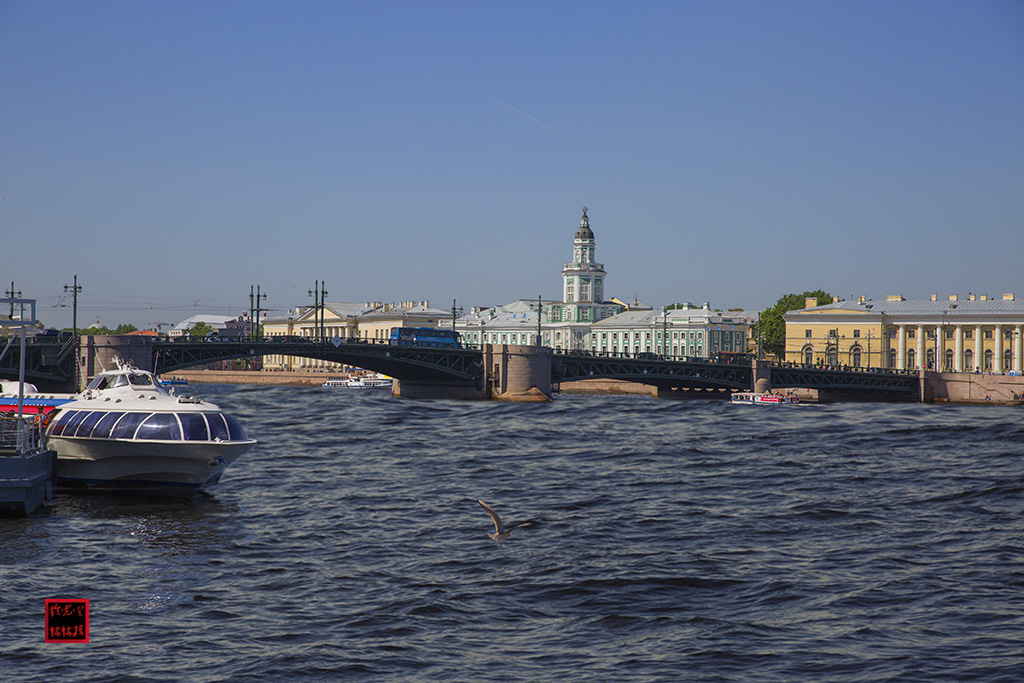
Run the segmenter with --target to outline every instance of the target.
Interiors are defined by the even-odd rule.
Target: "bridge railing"
[[[845,365],[813,364],[797,363],[793,362],[771,361],[770,366],[774,368],[787,369],[831,371],[842,372],[856,372],[870,374],[910,375],[917,376],[920,370],[914,369],[882,368],[878,367],[861,367]]]

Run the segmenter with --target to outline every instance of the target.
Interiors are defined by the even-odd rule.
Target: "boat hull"
[[[178,497],[192,495],[216,484],[227,467],[255,445],[256,441],[198,442],[99,439],[50,436],[49,445],[57,454],[56,489],[61,491],[124,492],[145,493]]]

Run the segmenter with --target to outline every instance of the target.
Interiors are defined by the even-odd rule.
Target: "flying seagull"
[[[495,533],[488,534],[488,537],[497,542],[500,546],[509,536],[512,530],[522,527],[530,526],[536,524],[535,520],[530,520],[509,526],[504,526],[498,514],[487,504],[481,500],[476,500],[485,510],[489,514],[493,521],[496,529]]]

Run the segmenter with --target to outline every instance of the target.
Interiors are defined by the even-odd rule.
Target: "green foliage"
[[[197,322],[192,327],[187,330],[187,333],[194,339],[198,339],[204,337],[215,330],[208,324],[204,322]]]
[[[759,324],[760,328],[757,332],[760,336],[762,348],[766,354],[773,354],[781,359],[785,351],[785,322],[783,317],[786,312],[794,310],[805,309],[806,298],[817,298],[819,306],[833,303],[833,296],[820,289],[813,291],[807,291],[801,294],[787,294],[780,298],[774,306],[761,313]]]
[[[111,330],[100,324],[96,324],[86,328],[78,328],[79,335],[84,336],[117,335],[121,335],[136,331],[138,329],[132,324],[124,323],[119,325],[115,330]],[[74,328],[66,327],[61,331],[72,332]]]

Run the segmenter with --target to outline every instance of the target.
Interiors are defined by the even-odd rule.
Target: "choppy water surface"
[[[5,680],[176,681],[180,680],[623,681],[1020,681],[1024,667],[1024,414],[1015,408],[856,404],[762,407],[628,397],[560,397],[548,404],[398,400],[386,393],[314,388],[206,386],[198,391],[237,416],[261,444],[232,467],[212,494],[187,502],[65,496],[27,520],[0,520],[0,669]],[[86,645],[44,644],[44,598],[89,598],[91,642]],[[486,537],[493,527],[475,499],[488,500],[508,522],[533,517],[539,525],[515,531],[502,548]]]

